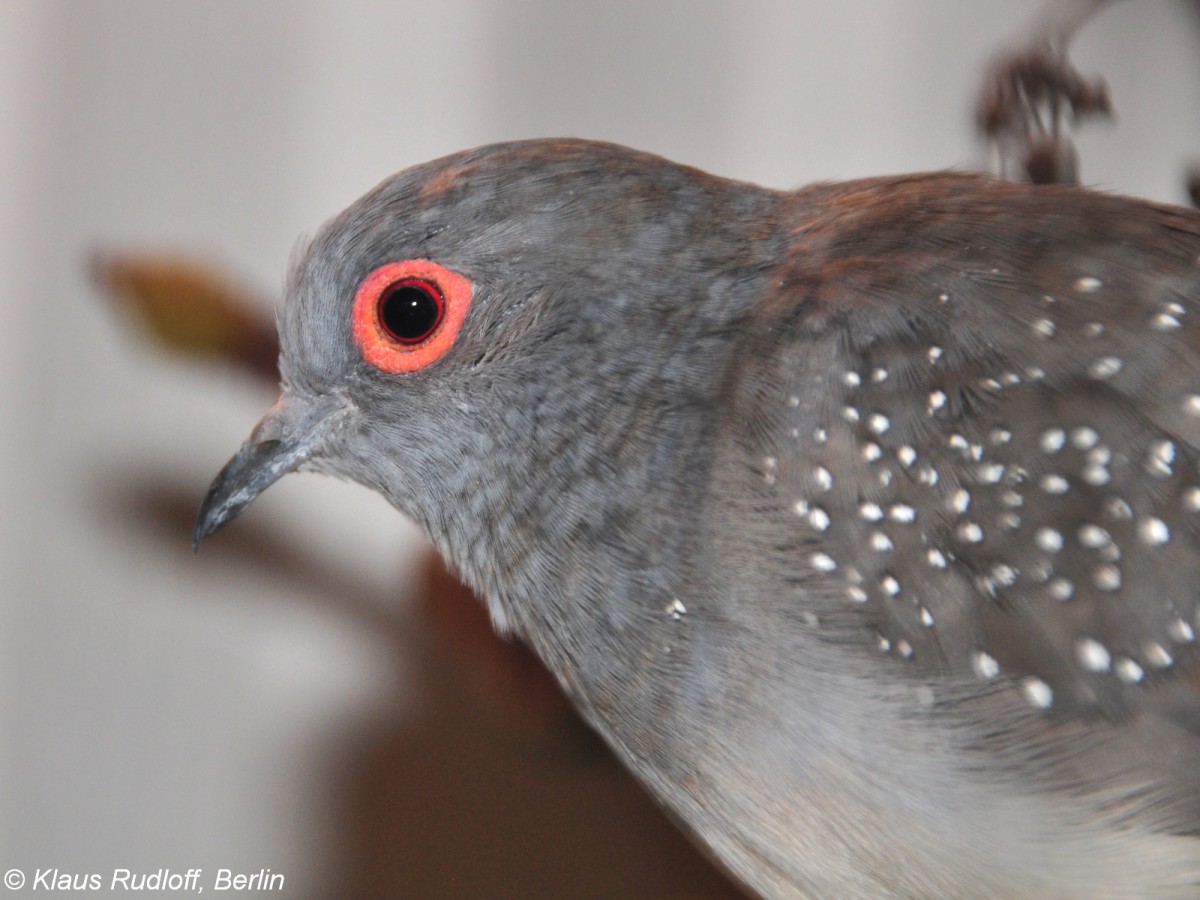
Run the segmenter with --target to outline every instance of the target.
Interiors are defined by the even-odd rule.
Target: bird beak
[[[325,436],[333,416],[342,406],[335,396],[300,397],[285,391],[255,427],[249,438],[219,473],[211,485],[198,513],[193,535],[193,550],[198,551],[201,542],[240,514],[266,488],[310,459],[317,443]]]

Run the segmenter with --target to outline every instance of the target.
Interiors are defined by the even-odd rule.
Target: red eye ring
[[[470,304],[473,288],[468,279],[430,260],[412,259],[382,264],[367,275],[357,289],[352,310],[352,336],[367,363],[389,373],[413,372],[432,364],[452,347]]]

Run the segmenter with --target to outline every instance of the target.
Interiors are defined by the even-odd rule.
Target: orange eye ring
[[[396,374],[415,371],[427,367],[445,354],[453,344],[470,305],[473,287],[468,279],[428,259],[412,259],[382,264],[367,275],[356,290],[352,311],[352,337],[366,361],[380,370]]]

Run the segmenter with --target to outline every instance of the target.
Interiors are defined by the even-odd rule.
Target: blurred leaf
[[[243,365],[261,377],[277,381],[278,342],[272,321],[260,312],[252,296],[218,270],[187,257],[163,255],[97,254],[93,257],[91,267],[93,278],[157,343],[174,352]]]

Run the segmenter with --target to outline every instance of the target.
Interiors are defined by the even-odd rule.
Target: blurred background
[[[526,658],[493,643],[411,526],[366,489],[310,476],[285,479],[196,558],[190,552],[190,520],[209,481],[275,396],[268,381],[226,364],[177,358],[146,338],[88,277],[95,251],[186,255],[223,272],[269,318],[298,240],[377,181],[400,168],[466,147],[511,138],[570,134],[625,143],[722,174],[778,187],[917,169],[985,166],[988,157],[972,131],[972,107],[990,58],[1030,35],[1043,3],[978,0],[662,0],[600,3],[541,0],[445,0],[418,2],[1,0],[0,5],[0,466],[0,867],[88,872],[197,868],[283,873],[288,897],[732,897],[732,892],[573,719]],[[1118,120],[1085,129],[1078,143],[1085,184],[1183,203],[1185,170],[1200,154],[1200,19],[1191,3],[1125,0],[1097,16],[1071,45],[1078,68],[1108,80]]]

